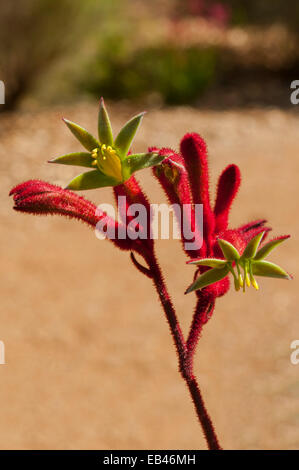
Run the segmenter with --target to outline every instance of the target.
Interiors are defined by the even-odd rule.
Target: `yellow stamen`
[[[104,143],[99,150],[99,148],[92,150],[92,157],[96,159],[96,163],[99,169],[105,174],[114,178],[120,182],[123,180],[122,173],[121,162],[119,157],[116,151],[110,146],[106,146]]]
[[[238,282],[241,288],[242,288],[244,284],[242,275],[240,271],[240,267],[238,263],[236,261],[236,266],[238,274]]]
[[[91,154],[92,158],[96,159],[98,154],[99,148],[94,148],[96,149],[92,150]]]
[[[259,286],[257,282],[254,277],[252,277],[251,282],[253,286],[256,290],[259,290]]]
[[[252,267],[252,263],[250,263],[249,267],[250,279],[253,286],[256,290],[259,290],[259,288],[258,284],[253,275]]]

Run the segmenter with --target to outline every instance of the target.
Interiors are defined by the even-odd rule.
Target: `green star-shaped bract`
[[[266,232],[262,232],[250,240],[244,250],[241,256],[237,249],[228,241],[221,239],[217,240],[225,259],[211,258],[206,258],[187,262],[190,264],[201,266],[206,266],[211,268],[200,275],[187,290],[186,293],[198,290],[223,279],[231,272],[234,278],[234,284],[237,291],[242,287],[244,292],[246,284],[248,287],[252,284],[256,289],[260,289],[253,275],[260,276],[285,279],[293,279],[286,271],[276,264],[264,260],[273,249],[289,237],[283,237],[270,241],[258,250],[261,240]],[[241,268],[244,273],[242,277]],[[234,267],[236,268],[237,272],[235,272]]]
[[[98,133],[99,139],[97,139],[82,127],[68,120],[63,120],[74,135],[88,152],[79,152],[71,153],[55,158],[48,162],[92,168],[92,170],[81,174],[76,177],[68,184],[67,189],[78,190],[85,190],[108,186],[115,186],[124,182],[129,179],[134,172],[146,168],[157,165],[163,161],[165,157],[153,152],[134,154],[128,155],[133,139],[145,113],[141,113],[129,120],[122,128],[114,141],[109,117],[104,102],[103,98],[101,98],[98,120]]]

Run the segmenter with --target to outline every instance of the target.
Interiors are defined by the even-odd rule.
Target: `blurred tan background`
[[[149,145],[178,147],[180,139],[186,131],[197,131],[207,140],[210,158],[212,196],[219,173],[229,163],[239,164],[243,178],[241,189],[231,214],[231,227],[260,217],[268,219],[275,235],[291,233],[292,237],[271,258],[296,276],[293,282],[261,279],[259,293],[249,289],[245,295],[233,291],[218,301],[213,318],[205,327],[196,358],[196,369],[205,399],[223,447],[229,449],[296,449],[299,445],[299,367],[290,363],[290,342],[299,339],[296,236],[299,230],[297,212],[298,188],[299,115],[296,106],[290,105],[290,80],[299,79],[296,56],[283,45],[297,44],[295,14],[288,18],[283,6],[272,19],[263,11],[241,9],[241,2],[217,2],[223,6],[221,17],[201,1],[196,14],[178,2],[156,2],[156,17],[146,9],[146,2],[138,1],[116,19],[115,11],[100,10],[98,23],[110,28],[107,38],[99,26],[96,36],[86,36],[93,9],[92,1],[88,11],[75,10],[74,26],[81,35],[74,52],[67,42],[63,51],[58,44],[42,66],[36,66],[30,85],[17,93],[12,77],[17,78],[16,69],[2,62],[0,79],[5,81],[8,101],[0,116],[1,233],[0,338],[5,344],[7,365],[0,365],[0,449],[205,449],[205,443],[186,388],[177,371],[177,362],[166,322],[151,284],[129,262],[128,255],[117,250],[107,241],[99,241],[84,224],[55,217],[33,217],[13,212],[8,193],[12,186],[32,177],[63,185],[77,173],[77,169],[45,164],[49,158],[78,149],[78,145],[61,120],[63,115],[96,133],[97,96],[108,96],[107,104],[116,132],[128,117],[146,107],[149,111],[136,138],[134,149],[141,152]],[[182,295],[193,274],[193,268],[186,265],[179,242],[158,241],[157,248],[185,333],[191,321],[195,297]],[[139,26],[141,52],[126,51],[112,67],[106,55],[104,78],[93,71],[91,83],[83,63],[89,59],[92,68],[108,47],[114,58],[118,35],[122,35],[132,44],[137,42],[121,28],[130,21]],[[135,61],[146,48],[165,52],[154,90],[136,82]],[[165,201],[165,197],[148,169],[138,178],[154,202]],[[103,189],[84,193],[96,203],[113,201],[111,189]],[[216,54],[215,64],[197,91],[196,83],[213,60],[201,57],[210,49]],[[6,51],[11,64],[19,64],[17,42]],[[37,13],[33,10],[31,16],[20,15],[19,27],[29,28]],[[174,91],[168,94],[170,85],[169,71],[175,66],[183,80],[173,80]],[[184,31],[181,41],[174,46],[168,32]],[[219,44],[223,45],[224,37],[227,41],[224,62],[219,65]],[[148,43],[152,26],[166,36],[153,35],[158,44]],[[53,18],[71,18],[71,12],[54,11]],[[50,37],[45,26],[36,32],[37,39]],[[122,84],[115,78],[118,66],[127,78]],[[177,52],[183,61],[168,58],[170,40],[172,56]],[[191,44],[197,53],[188,60],[188,48]],[[203,65],[192,78],[192,71],[198,61]],[[74,36],[71,24],[67,28],[71,41]],[[155,64],[155,52],[148,63]],[[41,2],[49,13],[49,4]],[[133,72],[128,75],[127,62]],[[46,54],[42,48],[36,55]],[[5,2],[1,6],[4,18]]]

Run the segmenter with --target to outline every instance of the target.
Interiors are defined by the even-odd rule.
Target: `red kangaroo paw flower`
[[[13,197],[15,205],[14,208],[16,211],[38,215],[61,215],[80,220],[95,228],[98,222],[105,217],[105,223],[114,227],[117,234],[119,224],[96,207],[93,203],[71,191],[43,181],[37,180],[29,180],[13,188],[10,193]],[[124,240],[112,239],[113,243],[121,249],[128,250],[132,249],[132,244],[131,240]]]
[[[245,238],[247,244],[252,238],[253,238],[257,235],[262,232],[265,232],[263,239],[264,242],[267,237],[269,232],[272,231],[272,228],[268,227],[263,227],[265,228],[254,228],[250,230],[245,232],[245,234],[243,231],[243,235]]]
[[[224,231],[217,234],[217,238],[219,238],[227,241],[233,245],[238,251],[239,253],[243,253],[244,250],[247,244],[247,238],[245,234],[239,232],[238,230],[229,229]],[[223,254],[219,245],[217,241],[217,239],[215,239],[215,241],[213,245],[213,255],[217,258],[224,259]]]
[[[166,157],[162,164],[153,168],[153,173],[156,177],[164,190],[171,205],[177,204],[180,208],[180,224],[181,238],[185,252],[191,257],[196,257],[200,256],[201,248],[197,250],[189,250],[185,244],[189,242],[183,229],[183,221],[187,222],[192,232],[197,240],[201,240],[202,235],[196,227],[195,214],[192,205],[193,201],[188,178],[188,174],[185,168],[185,162],[181,155],[174,152],[168,148],[164,148],[160,150],[152,148],[148,151],[157,151],[162,155],[170,155]]]
[[[96,215],[96,207],[93,203],[70,191],[46,182],[38,180],[31,180],[17,186],[11,190],[10,195],[12,195],[15,203],[14,210],[36,214],[54,214],[65,215],[70,217],[79,219],[95,228],[97,222],[101,219],[102,214]]]
[[[204,257],[206,255],[211,255],[212,240],[215,227],[215,218],[210,204],[209,185],[208,163],[207,160],[207,149],[204,141],[197,133],[192,133],[184,135],[180,146],[182,155],[185,161],[185,165],[188,173],[194,204],[203,204],[203,218],[204,222],[203,233],[206,247],[203,246],[202,252]]]
[[[225,278],[213,284],[208,286],[204,289],[202,290],[206,291],[206,293],[210,295],[216,299],[217,297],[221,297],[227,293],[230,287],[230,280],[228,276],[225,277]],[[211,314],[207,317],[207,321],[209,320],[212,314],[212,311]]]
[[[138,204],[146,209],[146,227],[139,226],[137,223],[136,229],[144,234],[144,238],[140,237],[141,238],[136,239],[136,245],[138,244],[139,248],[138,251],[142,253],[142,246],[146,245],[149,247],[153,247],[153,240],[151,237],[151,214],[150,205],[148,200],[146,196],[135,177],[133,176],[124,183],[113,188],[115,198],[118,205],[118,209],[121,219],[126,222],[126,227],[139,213],[135,214],[130,213],[130,206],[134,204]],[[119,197],[126,197],[124,206],[119,205]]]
[[[159,181],[165,192],[171,204],[178,204],[181,206],[184,204],[192,204],[192,197],[187,172],[185,168],[185,163],[183,158],[172,150],[168,148],[164,148],[160,150],[156,148],[150,148],[149,151],[158,151],[160,155],[169,155],[169,158],[165,158],[162,164],[153,168],[153,172]]]
[[[215,206],[214,211],[216,224],[215,229],[216,233],[227,229],[229,213],[232,203],[236,196],[241,182],[241,178],[240,171],[238,166],[232,164],[225,169],[220,176],[218,183],[217,190],[217,194]]]
[[[141,204],[145,206],[148,211],[150,210],[150,205],[148,200],[146,196],[138,182],[134,176],[133,176],[124,183],[113,188],[114,194],[116,198],[117,203],[117,196],[126,196],[128,200],[129,204]]]

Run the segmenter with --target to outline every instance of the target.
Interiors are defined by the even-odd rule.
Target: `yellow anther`
[[[251,284],[250,279],[248,272],[247,271],[245,277],[246,283],[246,284],[249,288]]]
[[[253,275],[252,271],[252,267],[250,265],[250,277],[251,283],[256,290],[259,290],[259,288],[258,284]]]
[[[243,288],[244,281],[243,283],[243,278],[240,272],[238,278],[238,280],[241,288],[242,286]]]
[[[116,152],[111,146],[107,146],[103,144],[100,149],[96,149],[91,153],[96,155],[96,159],[98,168],[105,174],[114,178],[118,181],[121,182],[123,178],[122,177],[121,161]]]
[[[259,288],[258,284],[253,275],[252,266],[251,262],[249,266],[250,279],[251,283],[256,290],[259,290]]]
[[[96,159],[98,155],[99,149],[97,148],[95,149],[93,149],[91,153],[92,158]]]
[[[256,280],[254,280],[256,279],[252,277],[251,282],[253,286],[256,290],[259,290],[259,286]]]
[[[234,278],[234,282],[235,290],[238,291],[240,290],[240,284],[238,279],[236,278]]]

